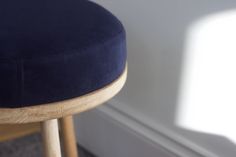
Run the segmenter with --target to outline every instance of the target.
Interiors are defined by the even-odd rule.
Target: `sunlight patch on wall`
[[[192,130],[216,134],[222,135],[227,137],[236,143],[236,62],[236,11],[228,11],[225,12],[209,16],[194,23],[190,28],[187,35],[182,77],[181,82],[178,109],[176,120],[177,125]]]

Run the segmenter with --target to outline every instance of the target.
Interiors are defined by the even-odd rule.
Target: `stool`
[[[117,18],[104,8],[93,2],[85,0],[52,0],[48,1],[40,0],[15,0],[11,1],[0,1],[0,8],[0,99],[0,124],[19,124],[36,122],[40,122],[40,126],[43,139],[45,154],[46,157],[60,157],[61,155],[58,125],[58,118],[60,123],[60,129],[62,134],[65,150],[66,157],[77,157],[76,144],[73,125],[72,115],[86,111],[95,107],[103,103],[111,98],[119,92],[125,83],[127,74],[125,30],[121,23]]]

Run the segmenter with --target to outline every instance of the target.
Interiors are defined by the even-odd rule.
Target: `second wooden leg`
[[[63,143],[65,154],[66,157],[79,157],[77,149],[76,139],[75,134],[74,128],[73,117],[71,116],[66,116],[68,117],[64,117],[59,120],[60,122],[61,132]]]
[[[59,135],[58,124],[57,119],[52,119],[54,120],[49,120],[42,122],[41,123],[41,131],[43,139],[45,155],[45,157],[61,157],[61,153],[60,144]]]

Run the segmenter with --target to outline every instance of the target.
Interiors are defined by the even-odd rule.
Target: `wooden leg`
[[[61,157],[61,153],[60,144],[59,135],[58,124],[57,119],[52,119],[54,120],[49,120],[42,122],[41,123],[41,129],[43,140],[44,145],[45,157]]]
[[[63,143],[65,154],[66,157],[77,157],[79,156],[78,153],[77,149],[75,133],[74,128],[73,117],[71,116],[66,116],[68,117],[64,117],[59,120],[60,122],[61,131],[62,135]]]

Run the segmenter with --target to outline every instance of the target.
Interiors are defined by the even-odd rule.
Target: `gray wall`
[[[127,31],[129,72],[127,85],[124,89],[114,100],[119,102],[128,113],[134,114],[148,123],[155,125],[161,124],[172,129],[182,135],[188,138],[198,144],[222,156],[236,156],[231,154],[236,153],[234,150],[236,148],[230,141],[223,137],[186,130],[175,125],[175,121],[176,111],[178,107],[178,91],[181,74],[182,63],[185,44],[186,34],[191,24],[208,15],[229,10],[236,9],[236,0],[94,0],[111,11],[121,19]]]

